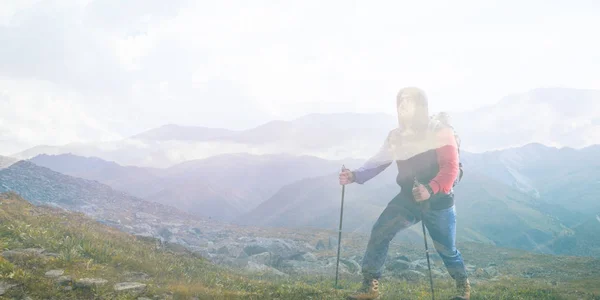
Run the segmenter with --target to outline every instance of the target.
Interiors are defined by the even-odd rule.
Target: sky
[[[454,1],[289,1],[94,0],[68,1],[2,0],[0,6],[0,154],[7,155],[39,144],[58,145],[74,142],[115,140],[169,123],[184,125],[247,129],[274,119],[290,120],[309,113],[382,112],[394,114],[395,94],[403,86],[417,86],[427,91],[433,111],[464,111],[495,103],[505,96],[543,87],[600,89],[600,39],[594,38],[600,25],[600,5],[598,1],[507,0],[501,1],[458,0]]]

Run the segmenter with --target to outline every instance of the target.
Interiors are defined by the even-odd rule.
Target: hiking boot
[[[379,281],[376,279],[364,279],[363,283],[361,288],[349,296],[348,295],[348,299],[357,300],[365,300],[378,299],[380,295],[379,290]]]
[[[457,293],[458,295],[452,299],[461,300],[469,300],[470,298],[470,291],[471,289],[469,280],[467,278],[463,279],[456,280]]]

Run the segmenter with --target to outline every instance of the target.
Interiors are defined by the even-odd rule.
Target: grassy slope
[[[205,299],[233,298],[256,299],[275,297],[287,299],[295,293],[317,296],[324,292],[311,287],[300,285],[289,286],[273,285],[249,279],[213,265],[190,254],[156,250],[154,242],[139,240],[134,237],[93,221],[80,214],[63,212],[53,209],[36,207],[13,194],[4,194],[0,199],[0,249],[15,249],[39,247],[58,254],[57,258],[50,259],[45,261],[34,257],[24,257],[13,265],[0,257],[0,279],[22,285],[9,291],[8,295],[18,297],[24,293],[34,298],[75,299],[91,299],[97,297],[105,299],[136,299],[130,295],[118,296],[111,291],[112,284],[125,281],[124,274],[128,271],[143,272],[151,276],[147,296],[171,294],[176,298],[195,296]],[[44,278],[44,273],[52,269],[65,269],[65,273],[76,278],[105,278],[110,283],[104,288],[92,291],[75,289],[69,292],[62,291],[54,286],[52,280]]]
[[[0,246],[3,250],[40,247],[59,255],[55,258],[45,260],[34,257],[23,257],[11,263],[0,257],[0,281],[19,284],[21,286],[9,290],[5,297],[18,299],[26,295],[36,299],[135,299],[139,296],[116,294],[112,291],[112,284],[126,280],[124,273],[128,271],[143,272],[149,275],[148,290],[142,295],[150,298],[158,294],[160,298],[187,299],[193,296],[204,299],[342,299],[346,292],[357,287],[358,282],[344,278],[341,284],[346,290],[338,290],[331,288],[333,284],[330,278],[313,277],[271,281],[265,281],[266,277],[256,275],[249,277],[213,265],[187,252],[157,249],[153,241],[138,240],[134,237],[93,221],[80,214],[71,213],[35,206],[13,194],[1,194],[0,199]],[[478,284],[474,289],[474,299],[600,299],[598,286],[600,263],[592,258],[554,257],[530,254],[515,250],[507,250],[475,244],[466,244],[461,249],[466,257],[478,259],[470,261],[479,265],[491,260],[502,263],[501,272],[507,275],[507,270],[512,270],[514,274],[528,272],[541,275],[530,279],[519,279],[507,277],[498,281]],[[93,290],[76,289],[72,291],[62,291],[51,280],[44,277],[44,272],[52,269],[63,269],[74,278],[95,277],[107,279],[110,283],[104,287]],[[429,299],[427,282],[411,284],[391,279],[383,281],[384,299]],[[440,299],[451,294],[452,289],[450,281],[436,280],[436,291]],[[544,270],[558,270],[544,274]],[[354,241],[349,233],[348,241]]]

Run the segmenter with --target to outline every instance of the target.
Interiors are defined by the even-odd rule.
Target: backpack
[[[453,187],[457,185],[461,180],[464,174],[462,161],[460,163],[460,148],[461,142],[460,138],[454,129],[454,128],[450,123],[450,117],[446,112],[442,112],[430,117],[429,128],[431,131],[435,131],[439,129],[448,127],[453,129],[456,142],[457,146],[459,161],[459,173],[454,183],[453,182]]]

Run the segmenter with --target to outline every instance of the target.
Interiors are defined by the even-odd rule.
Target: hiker
[[[398,168],[397,182],[401,189],[398,195],[392,199],[374,224],[362,263],[363,284],[359,290],[349,296],[349,299],[376,299],[379,295],[379,281],[388,252],[389,243],[397,233],[423,220],[434,243],[434,247],[442,259],[449,273],[456,282],[459,299],[470,299],[470,285],[461,254],[455,245],[456,221],[453,187],[459,176],[459,153],[457,139],[446,115],[442,114],[429,118],[428,103],[425,93],[420,88],[408,87],[399,91],[396,103],[399,127],[391,131],[377,154],[366,162],[361,168],[355,170],[343,169],[339,176],[340,185],[355,183],[362,184],[379,174],[395,161]]]

